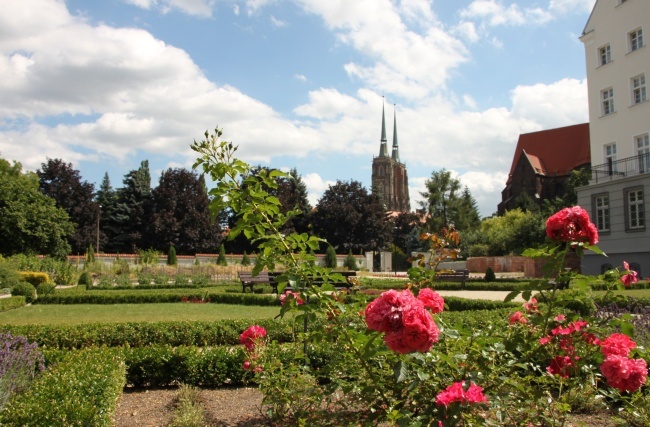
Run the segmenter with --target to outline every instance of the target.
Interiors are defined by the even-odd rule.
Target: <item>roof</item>
[[[589,124],[586,123],[530,133],[520,135],[514,155],[507,183],[508,185],[522,154],[526,156],[539,175],[565,175],[570,171],[590,163],[590,147]]]

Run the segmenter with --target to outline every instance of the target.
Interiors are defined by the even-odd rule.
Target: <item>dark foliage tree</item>
[[[72,253],[83,254],[86,250],[89,244],[97,241],[97,222],[99,218],[99,209],[94,197],[94,185],[82,180],[79,171],[74,169],[72,165],[60,159],[48,159],[37,172],[39,179],[39,188],[42,193],[52,198],[56,201],[57,206],[65,210],[75,226],[74,232],[69,239]]]
[[[136,253],[138,248],[143,248],[143,231],[149,220],[147,217],[151,195],[151,180],[148,161],[144,160],[137,170],[133,170],[126,174],[123,180],[123,187],[116,191],[117,199],[114,211],[109,226],[109,240],[107,246],[112,252],[125,253]]]
[[[167,261],[167,265],[173,266],[177,265],[177,258],[175,249],[173,245],[169,247]]]
[[[100,213],[100,246],[96,249],[99,251],[100,249],[107,253],[112,252],[118,252],[110,246],[116,231],[119,230],[119,223],[116,217],[117,207],[117,193],[112,187],[108,173],[106,172],[98,190],[96,192],[96,200]]]
[[[162,173],[157,187],[152,190],[149,211],[149,220],[143,242],[146,246],[163,251],[172,244],[178,254],[193,254],[209,251],[214,229],[210,219],[209,201],[203,177],[185,169],[168,169]]]
[[[324,262],[324,266],[327,268],[331,268],[333,269],[337,267],[337,256],[335,248],[333,246],[329,245],[326,250],[325,255]]]
[[[39,180],[36,174],[29,173],[23,174],[21,164],[0,159],[0,255],[9,256],[22,253],[50,255],[59,258],[63,258],[70,253],[70,247],[68,239],[74,231],[74,227],[65,210],[56,206],[56,201],[42,193],[39,189]]]
[[[480,223],[479,215],[476,207],[476,203],[467,189],[461,190],[461,183],[459,179],[453,177],[450,171],[444,169],[433,172],[431,178],[425,181],[426,191],[421,193],[424,199],[420,204],[423,211],[429,215],[427,222],[430,232],[439,232],[442,228],[447,227],[452,224],[460,231],[465,231],[469,227],[477,227]]]
[[[371,251],[377,251],[385,248],[390,244],[391,238],[390,222],[387,218],[385,208],[380,198],[376,195],[371,194],[357,181],[343,182],[339,181],[334,185],[329,187],[319,201],[316,209],[311,216],[315,235],[325,239],[340,252],[352,251],[359,254],[362,250]]]
[[[401,212],[396,216],[391,218],[393,235],[392,244],[403,252],[408,255],[413,251],[419,250],[420,246],[418,241],[418,237],[425,227],[424,218],[421,213],[407,212]]]

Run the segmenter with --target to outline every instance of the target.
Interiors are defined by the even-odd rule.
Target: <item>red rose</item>
[[[566,208],[549,217],[546,223],[546,233],[549,238],[556,241],[569,242],[585,242],[594,245],[598,242],[598,232],[596,227],[590,220],[587,211],[577,205],[573,207]]]
[[[267,333],[265,328],[257,325],[253,325],[246,329],[240,336],[240,343],[244,345],[248,351],[252,351],[257,343],[261,338],[265,337]]]
[[[444,298],[436,292],[429,288],[423,288],[418,294],[418,299],[423,303],[426,308],[430,309],[432,313],[436,314],[442,312],[444,309]]]
[[[626,335],[619,333],[614,333],[601,342],[601,350],[602,354],[606,357],[613,355],[628,357],[631,349],[635,349],[636,345],[637,344]]]
[[[644,359],[630,359],[624,356],[614,355],[610,355],[605,360],[601,366],[601,372],[607,380],[609,385],[617,389],[622,392],[633,392],[639,389],[646,383],[647,375],[647,364]]]

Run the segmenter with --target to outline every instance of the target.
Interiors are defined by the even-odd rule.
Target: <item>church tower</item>
[[[410,203],[408,187],[408,178],[405,164],[400,162],[398,140],[397,135],[396,112],[394,110],[394,119],[392,153],[389,156],[386,136],[385,115],[384,107],[382,107],[382,124],[379,156],[373,158],[372,169],[372,193],[377,195],[381,198],[388,211],[405,212],[410,212]]]

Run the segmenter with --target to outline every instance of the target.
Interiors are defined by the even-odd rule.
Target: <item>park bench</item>
[[[348,290],[354,285],[350,283],[349,278],[356,276],[356,271],[336,271],[331,274],[339,274],[344,277],[344,281],[328,281],[328,284],[333,286],[336,290]],[[312,285],[319,286],[323,285],[323,280],[319,279],[311,282]],[[273,281],[275,278],[281,274],[280,272],[270,272],[269,275]],[[284,287],[284,292],[293,291],[293,287],[288,285]],[[276,289],[277,291],[277,283],[275,283]]]
[[[270,277],[268,272],[264,271],[259,273],[255,276],[249,271],[240,271],[238,274],[240,280],[242,284],[242,293],[245,293],[247,286],[253,294],[254,285],[259,284],[267,284],[271,286],[274,293],[278,294],[277,287],[277,283]]]
[[[464,289],[466,280],[469,278],[469,270],[463,270],[461,271],[450,272],[438,273],[436,275],[436,279],[440,281],[444,281],[461,282],[461,288]]]

